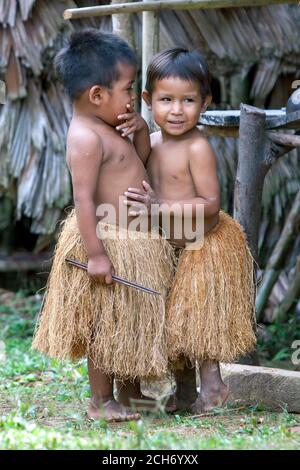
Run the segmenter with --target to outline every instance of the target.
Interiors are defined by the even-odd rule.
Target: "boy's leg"
[[[223,406],[229,394],[229,390],[228,386],[224,383],[221,376],[219,363],[211,360],[206,360],[201,363],[200,368],[201,388],[200,393],[192,407],[192,411],[195,413],[200,413],[204,411],[209,411],[215,407],[219,407]]]
[[[143,395],[141,389],[141,385],[139,380],[132,381],[126,380],[124,381],[116,380],[117,390],[118,397],[117,398],[120,403],[126,406],[133,406],[138,409],[152,409],[155,405],[155,400],[147,396]],[[143,402],[138,403],[139,399]],[[133,400],[137,400],[136,404]]]
[[[195,401],[197,397],[196,378],[196,367],[192,365],[190,361],[186,360],[186,363],[183,369],[175,369],[174,373],[176,385],[176,390],[174,394],[170,396],[167,402],[165,409],[168,412],[173,412],[181,410],[190,410],[191,406]]]
[[[113,394],[113,376],[105,374],[99,369],[95,368],[90,358],[88,358],[88,369],[91,393],[90,403],[87,414],[90,419],[97,420],[103,418],[109,421],[125,421],[136,420],[140,418],[139,414],[134,412],[115,401]]]

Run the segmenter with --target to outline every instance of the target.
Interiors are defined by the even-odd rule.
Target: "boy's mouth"
[[[179,125],[184,124],[184,121],[181,121],[178,120],[174,121],[168,121],[169,124],[175,125]]]

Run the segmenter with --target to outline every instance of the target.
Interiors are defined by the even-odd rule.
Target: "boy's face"
[[[206,109],[210,96],[204,103],[201,97],[199,84],[195,82],[185,80],[175,77],[169,77],[161,80],[157,80],[151,98],[144,92],[143,97],[151,106],[154,120],[159,127],[166,133],[173,136],[180,136],[192,129],[197,125],[200,113]]]
[[[117,118],[120,114],[128,113],[127,105],[129,104],[133,107],[136,96],[132,86],[136,76],[136,67],[121,63],[119,66],[119,76],[118,80],[114,82],[111,89],[104,89],[103,92],[101,107],[100,111],[101,117],[108,125],[115,126],[122,123]]]

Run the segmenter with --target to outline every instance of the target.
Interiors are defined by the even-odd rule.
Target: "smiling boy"
[[[253,262],[242,227],[227,214],[220,210],[220,192],[215,155],[207,139],[197,127],[200,113],[205,111],[211,100],[210,76],[207,64],[199,50],[189,51],[182,48],[171,48],[156,55],[148,65],[146,88],[142,96],[152,111],[155,122],[161,130],[151,135],[151,153],[147,162],[147,169],[153,189],[144,181],[144,190],[130,187],[126,192],[127,204],[131,206],[130,214],[138,215],[155,203],[173,213],[173,226],[182,225],[185,217],[184,206],[189,208],[193,218],[197,218],[197,206],[203,206],[204,222],[204,243],[199,247],[189,245],[183,230],[171,231],[171,241],[182,248],[177,268],[176,277],[167,304],[168,348],[169,358],[174,367],[177,387],[175,395],[170,398],[167,408],[170,412],[179,409],[191,409],[196,413],[223,405],[228,395],[228,388],[223,381],[220,372],[219,362],[231,362],[253,349],[255,344],[254,323],[255,316],[254,299]],[[195,368],[196,361],[199,365],[201,381],[200,395],[196,391]],[[183,234],[179,239],[174,232]]]

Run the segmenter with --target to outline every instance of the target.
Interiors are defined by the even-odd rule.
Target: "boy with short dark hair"
[[[104,418],[110,421],[138,419],[139,415],[114,400],[113,393],[113,380],[115,376],[120,380],[161,376],[167,369],[164,301],[163,296],[150,295],[111,281],[114,274],[143,285],[165,294],[172,280],[172,252],[167,242],[160,237],[152,237],[147,231],[132,226],[133,218],[128,216],[123,194],[128,186],[139,185],[147,176],[143,163],[149,154],[150,146],[148,127],[143,119],[132,110],[135,97],[132,85],[135,79],[137,65],[135,55],[126,42],[114,35],[93,30],[85,30],[73,34],[67,47],[60,52],[56,59],[56,67],[73,105],[73,116],[68,130],[66,159],[71,174],[75,207],[64,223],[56,248],[52,269],[48,281],[45,301],[32,347],[60,360],[66,358],[77,359],[87,355],[91,393],[91,400],[87,415],[92,419]],[[68,257],[87,265],[88,274],[83,270],[66,263]],[[134,132],[133,143],[127,136]]]
[[[128,206],[133,206],[129,213],[135,215],[142,213],[154,203],[173,211],[173,230],[171,234],[172,241],[183,248],[180,255],[175,279],[167,305],[168,351],[170,360],[175,370],[177,389],[167,404],[167,410],[191,409],[196,413],[208,410],[225,402],[228,395],[228,387],[223,383],[218,362],[231,362],[250,351],[255,343],[253,324],[255,317],[254,298],[253,261],[241,226],[228,215],[220,210],[220,193],[215,155],[209,143],[197,126],[200,113],[205,111],[211,100],[209,69],[203,57],[198,51],[191,51],[181,48],[172,48],[161,52],[154,57],[148,67],[146,89],[143,93],[144,99],[152,111],[154,120],[161,130],[151,135],[151,152],[147,164],[147,169],[153,188],[145,181],[143,190],[129,187],[126,193]],[[188,241],[183,230],[175,230],[185,219],[184,207],[189,207],[189,212],[196,223],[198,205],[204,208],[204,238],[202,246],[185,245]],[[194,365],[197,361],[200,367],[201,391],[197,397]],[[180,232],[182,236],[179,240],[175,234]],[[183,221],[179,218],[183,212]]]

